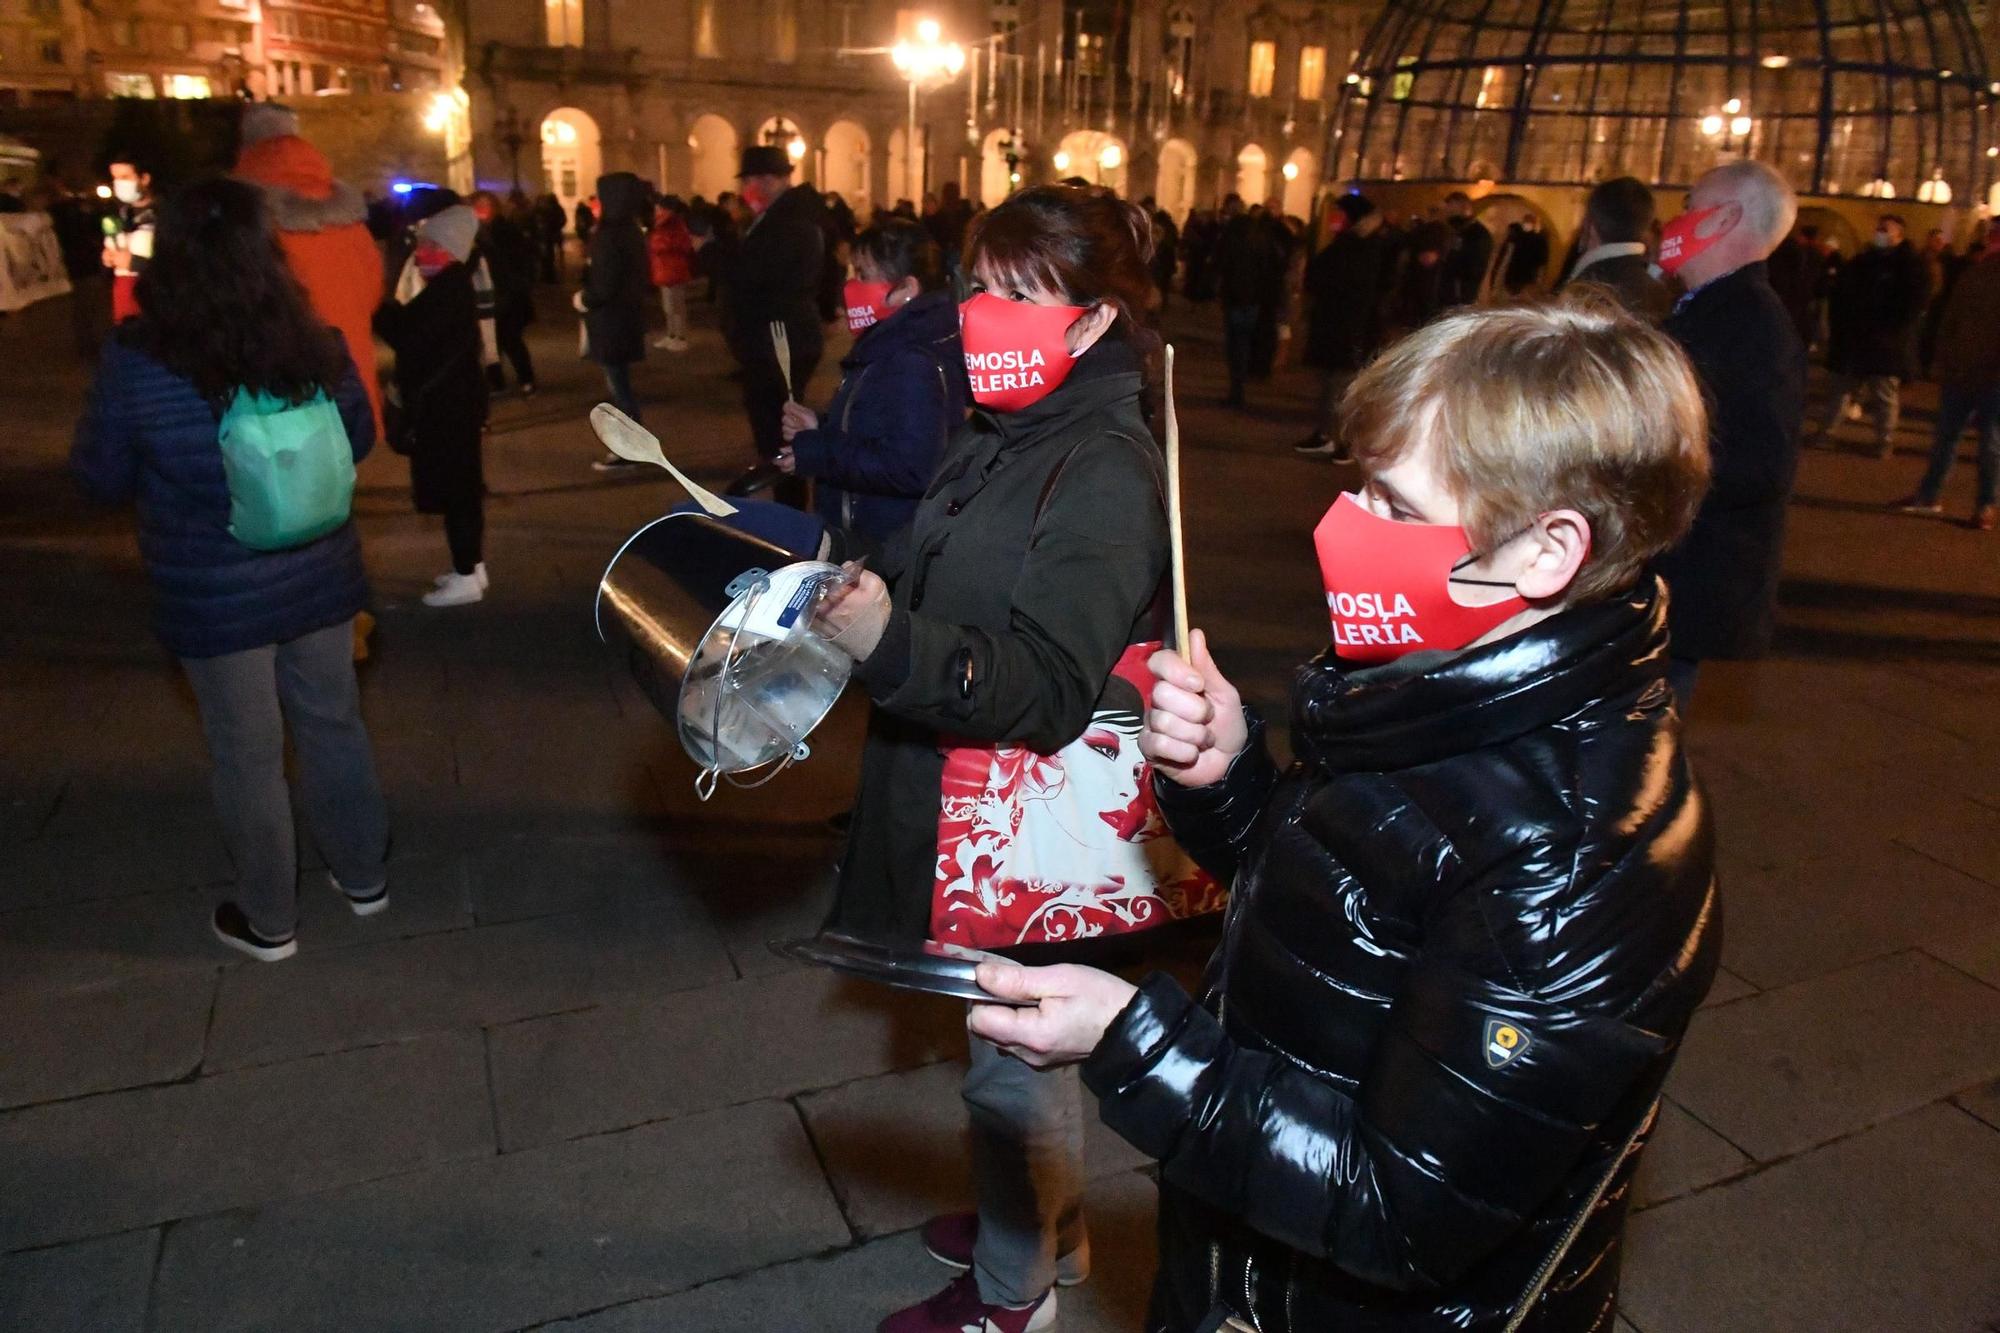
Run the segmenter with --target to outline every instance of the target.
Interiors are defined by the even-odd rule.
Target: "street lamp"
[[[520,192],[519,164],[518,160],[520,150],[528,141],[517,110],[510,103],[495,120],[496,138],[509,153],[512,187],[515,192]]]
[[[896,70],[908,81],[908,112],[905,147],[907,184],[912,202],[922,197],[922,177],[916,151],[918,94],[920,87],[938,87],[948,83],[962,71],[966,60],[965,49],[956,42],[943,42],[940,24],[934,19],[924,18],[917,21],[915,28],[916,40],[899,40],[889,52]]]

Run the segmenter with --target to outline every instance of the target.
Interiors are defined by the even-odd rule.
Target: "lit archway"
[[[1283,208],[1286,215],[1310,220],[1313,199],[1318,183],[1316,159],[1311,151],[1302,147],[1293,150],[1288,156],[1281,170],[1283,178]]]
[[[691,192],[712,200],[720,194],[735,189],[738,163],[738,137],[735,128],[720,115],[704,114],[696,119],[689,135],[688,143],[692,153]]]
[[[1129,151],[1121,139],[1100,131],[1080,130],[1065,134],[1053,156],[1051,164],[1058,179],[1077,176],[1093,184],[1107,186],[1123,197],[1125,192]]]
[[[1262,203],[1268,199],[1268,160],[1263,149],[1254,143],[1244,147],[1237,155],[1236,192],[1247,206]]]
[[[867,132],[861,125],[849,120],[839,120],[829,127],[824,142],[820,187],[827,192],[840,194],[856,214],[866,214],[873,203],[870,159],[871,145]]]
[[[594,192],[597,178],[601,173],[601,148],[598,127],[589,114],[576,107],[563,107],[550,112],[543,120],[540,131],[545,189],[560,201],[567,215],[573,216],[576,204]]]
[[[980,202],[987,207],[992,207],[1004,201],[1018,183],[1014,178],[1016,166],[1008,160],[1012,139],[1011,129],[1002,127],[989,132],[983,141],[981,160]]]
[[[1196,201],[1198,160],[1195,148],[1184,139],[1172,138],[1161,144],[1155,193],[1158,205],[1178,221],[1183,221]]]
[[[759,127],[755,142],[760,145],[779,147],[785,150],[795,169],[795,180],[802,183],[810,178],[810,165],[807,161],[808,143],[797,122],[783,115],[768,117]]]

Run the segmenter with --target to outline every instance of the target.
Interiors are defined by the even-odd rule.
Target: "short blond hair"
[[[1567,597],[1573,603],[1614,595],[1630,586],[1649,560],[1685,536],[1708,485],[1707,415],[1697,380],[1682,350],[1666,335],[1626,314],[1608,295],[1579,290],[1552,301],[1471,310],[1442,318],[1394,345],[1356,378],[1343,398],[1343,438],[1366,471],[1385,468],[1418,444],[1430,443],[1440,476],[1458,502],[1475,550],[1484,553],[1556,509],[1576,509],[1591,524],[1592,548]]]

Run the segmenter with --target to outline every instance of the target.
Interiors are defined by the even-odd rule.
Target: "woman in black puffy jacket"
[[[1580,1333],[1612,1327],[1628,1187],[1673,1056],[1716,968],[1720,939],[1709,814],[1680,749],[1678,708],[1666,681],[1665,590],[1645,564],[1686,530],[1707,480],[1704,411],[1688,365],[1665,336],[1587,298],[1453,315],[1404,341],[1356,380],[1341,414],[1368,481],[1336,503],[1315,535],[1336,642],[1300,672],[1293,699],[1293,766],[1282,773],[1198,634],[1189,661],[1162,652],[1143,748],[1160,766],[1161,807],[1189,852],[1235,884],[1230,917],[1200,1000],[1158,974],[1137,988],[1091,969],[983,967],[980,984],[1039,1007],[977,1009],[972,1029],[1036,1064],[1078,1058],[1106,1123],[1161,1162],[1160,1267],[1148,1329],[1192,1333],[1232,1317],[1260,1330],[1504,1330]]]

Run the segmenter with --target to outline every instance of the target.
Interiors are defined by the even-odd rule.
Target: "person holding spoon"
[[[1147,263],[1152,231],[1146,215],[1105,189],[1052,185],[1019,192],[975,221],[965,253],[974,293],[958,312],[974,414],[952,436],[912,519],[906,558],[888,579],[863,571],[821,610],[820,628],[858,661],[855,674],[875,703],[852,824],[827,929],[889,942],[1028,946],[1062,958],[1135,924],[1153,926],[1214,905],[1158,822],[1137,751],[1140,682],[1158,630],[1169,548],[1160,453],[1146,427],[1140,401],[1158,375],[1160,344],[1142,320],[1158,296]],[[1035,1070],[975,1037],[962,1092],[970,1120],[977,1211],[937,1217],[923,1231],[931,1255],[962,1274],[931,1298],[888,1316],[881,1333],[957,1333],[966,1326],[1020,1333],[1054,1324],[1057,1286],[1083,1281],[1090,1261],[1082,1213],[1082,1101],[1074,1069]],[[1083,799],[1094,838],[1080,841],[1035,808]],[[911,315],[896,314],[863,345]]]
[[[1035,1007],[973,1006],[972,1033],[1038,1068],[1078,1067],[1107,1125],[1160,1162],[1159,1263],[1147,1333],[1249,1328],[1601,1333],[1613,1320],[1630,1183],[1682,1037],[1718,967],[1720,928],[1710,811],[1690,772],[1668,670],[1667,591],[1649,563],[1687,532],[1708,482],[1706,412],[1690,365],[1672,341],[1600,296],[1582,290],[1558,303],[1473,310],[1432,323],[1393,348],[1356,378],[1340,411],[1364,484],[1336,501],[1314,534],[1334,643],[1295,676],[1288,770],[1196,630],[1187,654],[1159,651],[1141,748],[1157,765],[1160,806],[1185,847],[1233,888],[1228,920],[1199,1001],[1158,973],[1137,986],[1091,967],[981,964],[976,980],[989,994]]]

